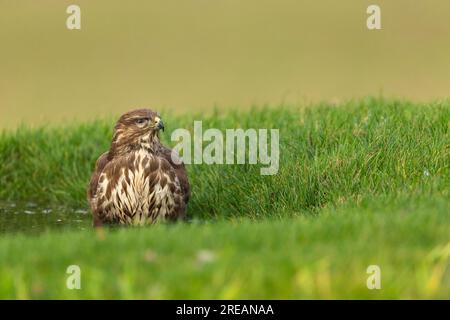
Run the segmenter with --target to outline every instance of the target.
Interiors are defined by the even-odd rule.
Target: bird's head
[[[164,132],[164,124],[160,117],[159,113],[153,111],[148,109],[138,109],[126,113],[122,115],[115,126],[111,150],[115,154],[121,154],[142,148],[154,153],[160,145],[159,132],[162,128]]]

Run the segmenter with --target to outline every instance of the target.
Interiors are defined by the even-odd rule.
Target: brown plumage
[[[135,224],[151,224],[161,220],[173,220],[184,218],[189,197],[189,184],[187,175],[184,165],[171,150],[160,143],[159,134],[160,129],[164,130],[164,126],[158,113],[145,109],[130,111],[120,117],[115,127],[110,150],[101,155],[97,161],[95,170],[91,178],[88,194],[89,201],[93,215],[94,226],[100,226],[104,223]]]

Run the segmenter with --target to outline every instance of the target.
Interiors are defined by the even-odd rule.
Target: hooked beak
[[[163,121],[160,119],[158,119],[157,128],[158,129],[162,130],[164,133],[164,129],[165,129]]]

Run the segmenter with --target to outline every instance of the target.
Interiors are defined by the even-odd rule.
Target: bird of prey
[[[88,197],[93,215],[93,226],[100,226],[104,224],[133,224],[142,225],[155,223],[160,220],[177,220],[185,217],[186,209],[189,198],[190,188],[186,171],[184,165],[176,153],[161,144],[159,134],[160,130],[164,130],[164,125],[159,113],[146,109],[139,109],[123,114],[115,126],[111,145],[109,150],[100,156],[96,163],[96,167],[91,179],[88,192]]]

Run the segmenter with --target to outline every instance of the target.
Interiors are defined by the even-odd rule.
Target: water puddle
[[[50,230],[85,230],[91,228],[92,219],[90,213],[84,209],[69,209],[62,207],[50,207],[42,206],[31,202],[26,203],[0,203],[0,234],[9,233],[17,233],[15,232],[38,234]]]

